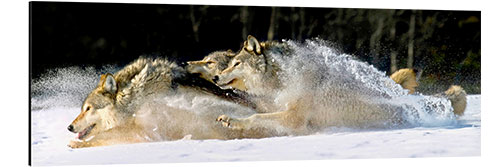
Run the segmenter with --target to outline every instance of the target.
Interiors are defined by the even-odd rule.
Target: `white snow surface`
[[[457,124],[439,126],[381,130],[365,130],[341,128],[331,128],[317,134],[305,136],[296,136],[276,137],[260,139],[222,140],[192,140],[186,139],[175,141],[121,145],[76,149],[67,148],[68,142],[75,136],[65,129],[69,124],[80,112],[80,108],[73,106],[61,106],[36,109],[32,108],[31,117],[31,156],[33,165],[70,165],[119,164],[193,162],[249,161],[311,160],[332,159],[382,158],[445,157],[468,156],[481,156],[481,95],[469,95],[465,115],[459,118]]]

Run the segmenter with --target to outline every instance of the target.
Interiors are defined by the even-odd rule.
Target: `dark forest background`
[[[481,54],[480,11],[407,10],[383,9],[325,8],[279,7],[219,6],[189,5],[91,3],[39,2],[30,2],[30,35],[31,77],[36,78],[53,68],[72,66],[93,66],[98,67],[109,64],[125,65],[141,55],[159,56],[166,57],[179,62],[201,59],[212,51],[232,49],[238,51],[249,33],[260,40],[272,40],[291,39],[299,41],[316,37],[332,41],[340,51],[350,54],[374,66],[389,75],[394,71],[401,68],[417,68],[423,70],[420,86],[417,90],[424,93],[436,93],[444,90],[451,84],[461,84],[468,93],[480,93],[481,74],[480,69]]]

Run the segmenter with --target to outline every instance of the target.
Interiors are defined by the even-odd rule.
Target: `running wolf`
[[[464,114],[466,107],[467,101],[467,97],[466,99],[467,94],[465,90],[460,86],[456,85],[451,85],[445,92],[434,95],[434,96],[439,97],[444,97],[450,100],[450,101],[452,105],[453,111],[457,116],[461,116]]]
[[[225,115],[221,115],[217,119],[223,126],[233,130],[239,130],[248,134],[259,134],[263,136],[288,135],[299,135],[311,133],[317,130],[332,126],[371,127],[375,128],[380,127],[385,127],[389,124],[397,124],[403,121],[397,118],[391,119],[398,116],[396,111],[401,108],[394,106],[371,103],[364,96],[358,92],[352,92],[347,89],[329,84],[321,80],[321,72],[316,71],[306,71],[303,76],[298,78],[304,78],[304,80],[296,82],[310,83],[306,85],[300,90],[293,90],[293,96],[273,96],[280,92],[280,94],[287,93],[283,88],[283,83],[278,76],[281,71],[280,65],[276,59],[282,59],[287,58],[287,55],[293,52],[286,44],[275,42],[260,42],[252,36],[249,35],[242,48],[231,61],[226,69],[219,75],[214,77],[214,81],[223,89],[236,89],[244,91],[257,97],[265,97],[278,98],[277,102],[284,99],[285,105],[277,107],[282,110],[274,112],[255,114],[246,118],[235,118]],[[278,55],[283,57],[271,57]],[[325,97],[331,97],[326,100]],[[389,110],[394,112],[385,112]],[[392,121],[388,123],[387,120]]]
[[[298,135],[307,134],[327,127],[336,126],[375,128],[384,128],[408,124],[402,115],[404,109],[400,106],[391,104],[388,98],[382,93],[369,89],[362,91],[351,91],[351,88],[363,89],[363,86],[354,83],[346,87],[336,85],[349,83],[354,80],[347,81],[328,80],[323,76],[321,67],[314,66],[302,68],[303,72],[300,76],[280,77],[283,65],[278,63],[277,59],[286,59],[289,54],[294,52],[287,44],[274,42],[261,42],[249,35],[242,48],[230,62],[227,68],[218,75],[214,77],[214,81],[223,89],[238,89],[258,97],[272,96],[276,92],[280,92],[273,97],[278,101],[283,101],[279,111],[267,113],[260,113],[244,118],[236,118],[222,114],[216,119],[225,127],[232,130],[238,130],[248,134],[258,134],[262,136],[291,135]],[[284,86],[284,80],[293,80],[292,83],[303,84],[299,90],[293,89],[287,90]],[[291,96],[285,96],[287,91],[291,91]],[[301,80],[294,80],[295,78],[304,78]]]
[[[70,131],[77,134],[76,140],[71,141],[69,146],[74,148],[131,143],[181,139],[185,136],[190,136],[194,139],[223,139],[240,138],[220,128],[212,119],[221,114],[249,114],[254,113],[252,109],[226,99],[235,99],[236,95],[228,98],[224,97],[232,91],[222,91],[217,87],[196,86],[194,83],[200,84],[203,79],[195,82],[191,80],[199,77],[190,77],[186,70],[164,59],[140,58],[114,74],[109,73],[102,75],[97,86],[87,97],[82,105],[81,112],[67,128]],[[202,107],[194,107],[194,109],[176,104],[183,100],[188,104],[195,105],[196,99],[206,99],[198,101]],[[208,85],[214,85],[207,81]],[[169,99],[174,99],[172,103]]]
[[[186,66],[187,72],[196,75],[214,84],[218,80],[217,76],[225,69],[228,67],[228,63],[237,55],[231,50],[225,51],[217,51],[213,52],[206,56],[202,60],[196,61],[187,61],[188,65]],[[270,99],[261,97],[256,98],[251,95],[237,89],[232,91],[248,102],[247,103],[252,105],[251,107],[255,109],[257,113],[258,112],[262,113],[275,111],[276,110],[270,102],[269,103]]]
[[[413,94],[415,92],[415,88],[418,87],[418,81],[417,77],[421,74],[418,70],[410,68],[403,68],[405,69],[401,69],[393,73],[390,77],[393,80],[397,83],[399,84],[405,89],[409,90],[409,94]]]
[[[255,37],[249,35],[247,40],[244,43],[243,47],[229,63],[227,68],[223,70],[220,74],[214,77],[214,81],[223,89],[236,89],[246,91],[251,94],[263,95],[280,88],[281,86],[277,76],[279,72],[278,64],[269,55],[273,53],[277,53],[280,55],[288,55],[289,50],[286,44],[280,43],[273,41],[259,43]]]

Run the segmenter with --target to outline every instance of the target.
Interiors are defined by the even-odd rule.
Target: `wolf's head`
[[[118,125],[119,125],[120,121],[119,117],[121,113],[116,109],[116,96],[118,92],[118,85],[112,74],[107,73],[101,76],[100,81],[98,85],[87,97],[82,105],[81,112],[73,122],[68,126],[68,130],[74,133],[78,133],[77,139],[83,140],[94,134],[107,130]]]
[[[226,50],[228,51],[219,51],[213,52],[206,56],[203,60],[197,61],[189,61],[188,63],[187,70],[189,73],[196,74],[200,74],[201,78],[202,78],[209,81],[213,83],[214,76],[219,75],[223,70],[227,68],[227,66],[230,61],[235,55],[231,50]]]
[[[253,82],[257,82],[262,81],[266,69],[266,61],[263,54],[263,48],[257,39],[250,35],[249,35],[247,40],[244,42],[244,46],[228,64],[228,67],[225,69],[218,75],[214,77],[214,82],[222,88],[225,89],[233,88],[245,91],[255,85]]]

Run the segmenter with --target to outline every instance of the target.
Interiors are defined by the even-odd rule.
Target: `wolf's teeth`
[[[73,141],[82,142],[82,140],[77,138],[73,139]]]
[[[84,140],[87,142],[94,138],[94,136],[90,136],[90,137]]]

